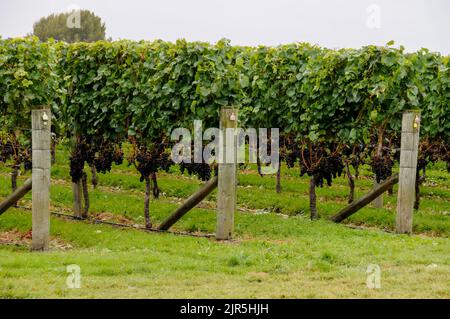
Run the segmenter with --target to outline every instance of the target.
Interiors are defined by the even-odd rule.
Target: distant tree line
[[[63,13],[50,15],[42,18],[33,25],[33,34],[38,37],[42,42],[52,38],[59,41],[64,41],[69,43],[82,42],[92,42],[100,40],[105,40],[106,28],[100,17],[97,16],[92,12],[88,10],[74,10],[74,11]]]

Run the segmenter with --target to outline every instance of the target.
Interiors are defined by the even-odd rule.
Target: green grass
[[[448,238],[450,230],[450,178],[443,165],[438,164],[427,172],[427,181],[422,190],[423,195],[420,209],[414,215],[414,236],[396,235],[384,231],[393,229],[396,203],[395,196],[385,195],[385,207],[381,209],[366,207],[350,218],[348,222],[364,226],[369,229],[355,229],[329,222],[327,218],[346,205],[347,183],[344,178],[337,178],[332,187],[317,189],[320,221],[310,222],[308,207],[308,178],[298,176],[298,171],[283,169],[282,194],[275,193],[275,178],[271,176],[259,177],[254,170],[246,170],[239,175],[238,202],[235,224],[235,241],[218,243],[215,239],[143,231],[53,217],[51,221],[51,233],[53,238],[71,245],[71,249],[64,250],[56,248],[44,253],[31,253],[27,246],[0,244],[0,298],[99,298],[103,297],[148,298],[225,298],[230,297],[245,298],[339,298],[372,297],[403,298],[429,297],[450,298],[450,244]],[[97,190],[90,189],[91,209],[92,213],[107,212],[125,216],[136,223],[143,224],[143,185],[133,167],[125,165],[115,166],[110,174],[99,174],[100,185]],[[159,200],[151,199],[151,218],[157,225],[202,183],[196,179],[183,175],[175,168],[168,174],[160,174],[159,182],[163,195]],[[70,180],[68,176],[67,153],[61,149],[52,171],[53,184],[51,190],[52,210],[69,211],[72,202]],[[202,206],[191,211],[174,226],[175,230],[213,233],[215,228],[215,192]],[[31,229],[31,215],[29,211],[15,208],[0,216],[0,233],[14,229],[25,232]],[[69,263],[81,266],[82,289],[68,289],[66,285],[66,267]],[[378,264],[381,268],[381,289],[369,289],[366,285],[366,269],[369,264]],[[0,198],[10,193],[8,168],[0,166]],[[357,180],[357,196],[361,196],[372,187],[372,181],[366,177]],[[20,203],[30,205],[30,194]],[[371,173],[365,167],[361,173],[367,176]],[[20,183],[26,178],[25,174],[20,177]]]
[[[341,225],[334,225],[325,221],[311,222],[301,217],[285,219],[274,216],[260,216],[238,213],[236,223],[240,234],[234,242],[218,242],[212,239],[152,233],[52,218],[52,235],[73,245],[73,249],[65,251],[58,250],[42,253],[30,253],[27,248],[8,246],[2,246],[0,250],[0,296],[29,298],[66,297],[98,298],[103,297],[166,297],[170,298],[265,297],[289,298],[332,297],[427,297],[448,298],[450,261],[448,253],[450,246],[447,239],[388,234],[380,231],[368,231],[351,229]],[[24,231],[30,229],[30,213],[14,209],[0,219],[0,229],[18,228]],[[66,267],[69,263],[81,266],[82,289],[67,289],[66,284]],[[367,289],[366,284],[366,269],[369,264],[378,264],[381,268],[381,289]]]

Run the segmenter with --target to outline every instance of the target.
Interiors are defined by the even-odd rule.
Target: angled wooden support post
[[[223,107],[220,112],[220,121],[221,139],[219,155],[218,182],[217,209],[217,218],[216,239],[221,240],[231,239],[233,234],[234,224],[234,214],[236,209],[237,189],[237,154],[236,150],[237,140],[237,133],[238,109],[233,107]]]
[[[18,200],[20,199],[32,189],[32,179],[30,178],[28,179],[27,179],[23,185],[19,187],[12,193],[3,201],[0,204],[0,215],[3,213],[12,206],[17,203]]]
[[[354,201],[335,215],[331,217],[331,220],[335,222],[340,222],[355,213],[360,209],[368,204],[381,194],[388,190],[391,187],[398,182],[399,178],[398,174],[394,174],[385,181],[380,184],[375,188],[365,195],[358,199]]]
[[[218,178],[219,177],[215,176],[205,183],[197,192],[192,195],[179,207],[168,217],[164,220],[158,228],[160,230],[167,230],[180,219],[189,211],[199,203],[209,194],[217,187],[218,182]]]
[[[32,110],[32,185],[34,186],[32,189],[32,250],[44,250],[48,249],[50,224],[50,200],[49,196],[50,190],[51,144],[51,113],[49,109],[40,109],[38,110]]]
[[[403,113],[402,124],[400,160],[399,185],[397,203],[396,228],[396,233],[412,233],[412,227],[413,211],[415,196],[415,188],[417,164],[420,124],[420,111],[413,110],[415,111],[407,111]]]

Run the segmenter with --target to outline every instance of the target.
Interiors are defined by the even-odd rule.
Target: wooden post
[[[358,199],[354,201],[349,205],[344,208],[335,215],[331,217],[331,220],[335,222],[340,222],[355,213],[360,209],[368,204],[374,200],[378,196],[383,193],[388,189],[398,182],[398,174],[394,174],[385,181],[381,183],[375,188],[365,195]]]
[[[220,129],[222,133],[222,148],[219,153],[218,183],[217,212],[217,218],[216,239],[221,240],[231,239],[233,234],[234,224],[234,214],[236,209],[237,189],[237,168],[236,163],[237,159],[236,144],[236,132],[238,117],[238,112],[237,108],[231,107],[222,107],[220,114]]]
[[[12,206],[16,204],[19,199],[21,198],[32,189],[32,179],[30,178],[25,181],[25,182],[22,186],[18,188],[3,201],[0,204],[0,215],[3,213]]]
[[[412,227],[413,209],[415,197],[415,188],[417,164],[419,138],[420,124],[420,111],[413,110],[415,111],[407,111],[403,113],[402,124],[400,159],[399,184],[397,204],[396,227],[396,233],[412,233]]]
[[[179,207],[168,217],[164,220],[158,228],[160,230],[167,230],[181,218],[190,210],[194,207],[199,203],[218,186],[218,177],[214,176],[201,187],[197,192],[193,194]]]
[[[50,225],[50,197],[49,199],[50,189],[51,145],[51,113],[49,109],[41,109],[39,110],[32,110],[32,185],[35,185],[32,189],[32,250],[48,250]]]
[[[381,193],[378,197],[374,199],[372,203],[373,203],[373,207],[378,208],[383,208],[383,193]],[[383,181],[380,182],[382,183],[378,183],[376,180],[376,177],[374,177],[374,189],[378,187],[382,184]]]

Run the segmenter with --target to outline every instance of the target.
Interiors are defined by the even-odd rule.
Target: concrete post
[[[223,143],[219,160],[218,179],[217,210],[217,220],[216,239],[222,240],[231,239],[233,234],[234,224],[234,214],[236,210],[237,190],[237,153],[236,149],[237,141],[237,130],[238,112],[237,108],[231,107],[222,107],[220,115],[220,129],[222,133],[222,139]]]
[[[411,233],[412,231],[413,209],[415,197],[415,185],[417,164],[420,124],[420,111],[407,111],[403,113],[402,126],[400,160],[399,184],[397,204],[396,227],[396,233]]]
[[[48,249],[50,224],[50,179],[51,157],[51,113],[49,109],[40,109],[38,110],[32,110],[32,199],[32,250],[44,250]]]

